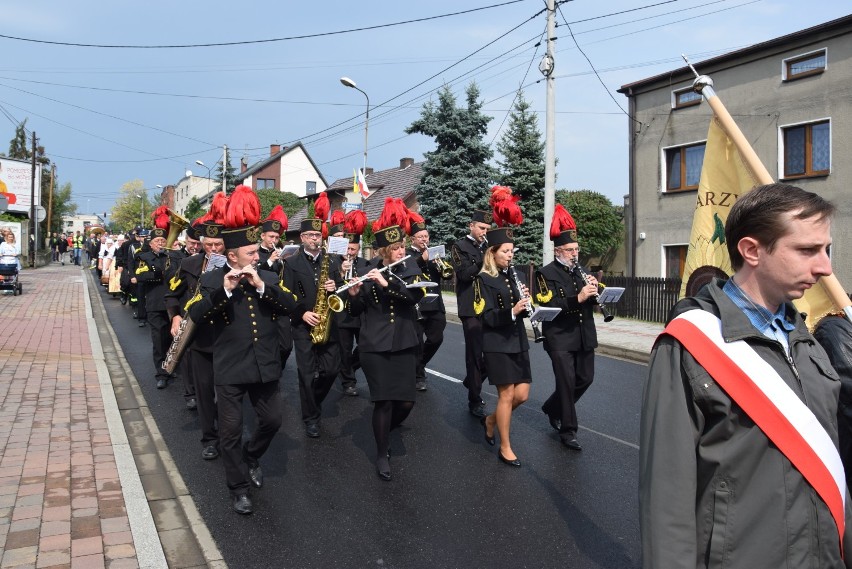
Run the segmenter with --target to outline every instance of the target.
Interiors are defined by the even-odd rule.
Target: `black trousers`
[[[278,393],[278,380],[272,382],[229,385],[216,385],[220,442],[220,455],[223,461],[228,489],[235,495],[247,493],[250,484],[248,472],[249,464],[256,464],[266,451],[282,423],[282,415]],[[243,397],[248,395],[256,415],[256,424],[254,432],[246,444],[242,445],[243,425]]]
[[[335,338],[330,338],[326,344],[320,345],[315,345],[311,342],[309,329],[303,326],[294,326],[292,330],[299,380],[299,384],[302,418],[305,424],[315,424],[319,422],[322,414],[321,405],[331,388],[340,368],[340,350]]]
[[[212,352],[204,352],[190,348],[186,352],[184,357],[189,357],[197,404],[198,417],[201,434],[201,442],[203,447],[211,445],[219,446],[219,438],[216,426],[217,413],[216,392],[213,377],[213,359]]]
[[[423,319],[418,320],[418,326],[422,342],[418,348],[416,378],[417,382],[425,381],[426,377],[425,367],[432,358],[437,352],[443,342],[443,335],[446,324],[446,315],[440,311],[428,312],[422,312]]]
[[[149,325],[153,351],[153,358],[155,369],[155,376],[158,380],[162,378],[167,379],[171,376],[161,367],[166,354],[171,344],[172,338],[170,331],[170,322],[167,312],[163,311],[149,311],[146,316]]]
[[[477,317],[461,317],[462,326],[465,343],[465,358],[466,374],[463,384],[468,390],[468,404],[471,408],[479,406],[482,402],[481,395],[482,384],[487,375],[483,355],[483,332],[481,320]]]
[[[575,405],[592,383],[594,375],[594,350],[584,351],[552,351],[547,353],[551,359],[555,382],[555,391],[545,402],[541,409],[549,416],[561,419],[561,426],[560,435],[574,435],[578,428],[578,423]]]
[[[340,357],[340,373],[341,383],[344,388],[356,385],[357,381],[355,374],[356,370],[360,367],[360,361],[359,352],[356,343],[359,339],[360,333],[360,328],[347,328],[338,326],[338,330]]]
[[[196,398],[196,391],[193,377],[192,362],[186,351],[185,351],[177,367],[178,373],[182,379],[183,389],[183,396],[186,401]]]
[[[136,312],[138,320],[147,320],[146,313],[147,315],[146,306],[146,291],[144,283],[138,281],[136,285],[136,295],[137,299]]]

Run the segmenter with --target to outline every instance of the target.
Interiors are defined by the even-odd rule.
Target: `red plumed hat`
[[[322,192],[318,197],[314,203],[315,218],[325,221],[328,219],[330,208],[330,204],[329,199],[326,192]]]
[[[518,204],[519,196],[513,195],[510,187],[496,185],[491,188],[492,194],[490,200],[490,204],[492,208],[494,222],[500,227],[511,225],[520,226],[523,222],[523,215]]]
[[[424,218],[420,214],[409,209],[407,213],[408,213],[408,221],[409,225],[408,234],[411,236],[419,232],[427,229],[426,223]]]
[[[225,229],[221,232],[227,249],[232,249],[254,244],[258,242],[260,235],[260,229],[259,225],[261,208],[259,198],[251,188],[244,185],[236,186],[235,192],[230,196],[225,217]]]
[[[387,196],[380,218],[372,224],[377,248],[385,247],[393,243],[399,242],[404,239],[408,224],[408,210],[401,199],[395,199]]]
[[[211,222],[220,225],[224,225],[226,214],[229,202],[229,198],[225,193],[220,191],[215,194],[213,198],[209,212]]]
[[[275,232],[280,234],[287,230],[288,226],[288,218],[281,205],[276,205],[264,221],[262,227],[262,232]]]
[[[152,218],[155,225],[150,234],[151,239],[158,237],[166,238],[168,233],[170,219],[169,214],[169,209],[165,206],[160,206],[152,212]]]
[[[550,231],[550,237],[556,246],[559,246],[577,241],[577,234],[575,222],[570,214],[561,204],[556,204],[554,211]]]
[[[345,215],[344,224],[344,231],[351,243],[359,243],[361,235],[366,227],[368,221],[365,213],[361,210],[353,210]]]

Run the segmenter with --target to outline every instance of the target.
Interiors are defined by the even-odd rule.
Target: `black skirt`
[[[372,402],[386,400],[414,401],[416,397],[415,383],[416,379],[416,348],[413,347],[405,350],[394,352],[360,352],[360,363],[367,380],[370,392],[370,399]]]
[[[485,352],[484,357],[489,381],[491,385],[503,385],[519,383],[531,383],[531,372],[529,354],[528,350],[519,353]]]

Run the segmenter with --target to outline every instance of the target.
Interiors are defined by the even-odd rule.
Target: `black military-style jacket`
[[[283,268],[283,264],[280,259],[275,261],[270,265],[268,261],[273,251],[265,248],[261,244],[258,248],[259,261],[257,267],[258,270],[270,271],[276,274],[280,274]]]
[[[483,272],[478,275],[473,287],[474,311],[481,315],[483,326],[483,352],[519,353],[530,350],[524,320],[529,314],[525,311],[512,319],[512,308],[522,297],[508,272],[500,272],[495,278]],[[522,284],[524,278],[519,274]]]
[[[168,255],[163,251],[157,254],[150,250],[136,254],[136,266],[134,274],[138,282],[143,283],[145,294],[146,308],[147,312],[166,311],[164,297],[166,289],[164,277],[169,259]]]
[[[164,301],[170,321],[176,314],[186,318],[187,307],[201,299],[199,282],[206,265],[205,253],[201,252],[182,260],[176,275],[169,279]],[[201,326],[196,323],[188,348],[207,353],[211,353],[215,339],[213,326]]]
[[[594,296],[582,303],[578,302],[578,296],[585,283],[581,276],[558,261],[554,261],[535,272],[534,295],[536,302],[544,306],[562,308],[561,312],[553,320],[542,323],[542,333],[544,337],[544,350],[549,351],[585,351],[595,349],[598,345],[593,313],[596,302]]]
[[[467,236],[457,241],[452,247],[450,255],[456,278],[456,290],[458,309],[458,316],[463,317],[477,316],[473,309],[473,283],[482,267],[486,243],[476,244],[471,237]]]
[[[361,327],[361,322],[360,317],[350,315],[348,310],[344,310],[334,316],[338,326],[342,328],[353,329],[357,329]],[[367,273],[372,267],[369,261],[361,257],[355,257],[354,264],[353,275],[356,277]],[[341,294],[342,300],[346,301],[349,293],[345,292]]]
[[[323,258],[327,254],[321,253],[315,262],[308,256],[302,247],[299,252],[286,259],[282,273],[283,288],[294,295],[296,300],[296,308],[290,312],[290,318],[293,326],[301,326],[311,329],[302,319],[305,312],[314,310],[318,287],[324,283],[318,283]],[[329,260],[328,278],[334,280],[339,288],[342,284],[339,255],[330,255]],[[330,341],[336,338],[335,318],[331,318]]]
[[[347,295],[346,309],[351,316],[361,316],[361,329],[358,343],[360,352],[396,352],[416,346],[421,342],[417,325],[415,305],[422,299],[424,293],[422,288],[406,288],[406,283],[412,283],[423,277],[416,264],[408,262],[405,267],[397,265],[391,269],[396,276],[389,275],[387,269],[383,274],[389,285],[384,288],[370,280],[364,282],[358,295],[354,297]],[[377,265],[371,264],[364,270],[364,274],[373,268],[382,268],[383,264],[380,260]]]
[[[412,259],[416,260],[417,265],[423,275],[423,279],[440,284],[442,280],[441,273],[436,262],[422,259],[422,252],[415,247],[408,247],[406,253],[412,255]],[[441,287],[440,286],[427,289],[427,293],[437,294],[439,297],[427,302],[423,302],[418,305],[421,313],[426,314],[434,312],[446,313]]]
[[[172,277],[176,275],[180,267],[181,262],[189,256],[184,247],[176,250],[170,249],[165,250],[168,257],[167,267],[164,276],[166,281],[169,281]]]
[[[190,305],[189,314],[197,326],[211,326],[215,340],[213,348],[214,384],[227,385],[270,382],[278,380],[282,372],[278,328],[278,320],[296,307],[293,295],[282,290],[275,275],[264,271],[257,273],[265,284],[263,296],[244,280],[234,289],[229,298],[223,287],[224,275],[232,269],[226,266],[206,273],[201,277],[201,298]]]

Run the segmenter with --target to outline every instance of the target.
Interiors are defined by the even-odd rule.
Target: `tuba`
[[[171,249],[181,232],[183,232],[185,228],[189,226],[189,221],[172,210],[168,209],[169,219],[169,231],[166,240],[166,249]]]

